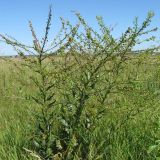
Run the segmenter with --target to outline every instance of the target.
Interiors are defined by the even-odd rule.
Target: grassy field
[[[112,34],[112,29],[106,26],[102,17],[96,16],[99,27],[98,31],[89,26],[79,13],[74,13],[78,20],[77,24],[73,25],[68,21],[61,19],[62,27],[49,46],[48,37],[51,24],[52,11],[50,7],[43,39],[38,39],[31,21],[29,24],[33,42],[32,46],[26,45],[9,36],[0,34],[2,41],[11,46],[16,50],[18,54],[17,58],[0,58],[0,125],[0,160],[88,160],[154,160],[160,158],[160,131],[159,133],[160,125],[160,56],[158,55],[159,47],[149,48],[144,50],[133,52],[134,48],[144,42],[155,41],[155,36],[147,37],[151,34],[157,31],[158,28],[148,29],[154,15],[151,11],[140,25],[136,17],[132,27],[128,27],[126,31],[117,39]]]
[[[99,159],[122,160],[155,160],[159,155],[159,148],[155,147],[156,141],[160,139],[160,131],[159,133],[160,125],[160,100],[159,102],[160,94],[160,60],[159,56],[150,56],[143,54],[145,55],[136,56],[127,61],[125,68],[121,74],[121,82],[126,84],[121,93],[122,94],[112,95],[107,98],[105,105],[107,105],[107,110],[92,136],[92,140],[93,142],[89,149],[90,155],[90,159]],[[34,118],[32,114],[36,104],[28,97],[34,90],[32,85],[28,80],[28,85],[25,80],[23,86],[19,79],[28,79],[29,73],[23,74],[16,69],[12,64],[6,61],[0,60],[1,65],[0,70],[0,144],[0,160],[20,160],[39,159],[32,156],[26,152],[26,148],[30,148],[31,144],[28,140],[31,136],[30,131],[34,124]],[[95,99],[91,99],[89,103],[97,103]],[[153,148],[154,150],[150,152]]]

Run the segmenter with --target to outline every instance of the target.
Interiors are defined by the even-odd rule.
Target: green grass
[[[108,106],[107,111],[103,117],[103,120],[96,127],[96,129],[92,136],[91,140],[93,142],[89,149],[91,154],[90,159],[99,159],[122,160],[154,160],[158,156],[158,152],[154,151],[150,153],[147,152],[150,146],[154,145],[155,141],[160,138],[159,125],[160,104],[159,100],[160,94],[160,78],[159,74],[160,70],[159,57],[157,57],[157,63],[153,62],[156,60],[151,57],[141,58],[143,57],[137,57],[141,60],[141,64],[137,65],[137,60],[135,59],[131,60],[126,64],[124,73],[122,74],[123,78],[132,77],[132,84],[130,81],[128,89],[123,89],[122,94],[116,97],[111,95],[108,99]],[[19,76],[23,79],[27,79],[26,75],[19,75],[17,74],[18,72],[12,65],[7,62],[3,61],[0,70],[0,141],[0,159],[4,160],[28,160],[33,158],[27,154],[24,148],[28,149],[30,145],[29,138],[30,134],[30,130],[33,126],[34,120],[32,115],[32,111],[36,105],[30,100],[25,98],[27,94],[31,94],[33,87],[28,88],[28,84],[22,86],[16,78]],[[91,102],[94,103],[94,98]]]

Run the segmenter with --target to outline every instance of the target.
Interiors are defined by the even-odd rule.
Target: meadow
[[[78,14],[76,15],[84,29],[84,34],[77,32],[79,25],[73,26],[68,22],[62,21],[62,29],[65,33],[64,38],[56,38],[60,42],[55,42],[54,51],[49,49],[44,49],[47,42],[48,32],[50,27],[51,15],[50,10],[47,23],[45,35],[41,45],[37,38],[31,22],[30,27],[32,34],[34,43],[32,48],[23,45],[12,38],[1,35],[1,38],[8,44],[13,46],[19,54],[19,58],[0,58],[0,79],[0,159],[5,160],[73,160],[107,160],[154,160],[160,158],[159,150],[160,148],[160,106],[159,98],[160,94],[160,57],[158,53],[153,55],[154,50],[150,49],[141,52],[137,54],[132,53],[132,48],[136,45],[137,37],[156,30],[145,30],[149,25],[153,16],[150,12],[145,20],[139,27],[135,19],[133,28],[128,28],[126,32],[117,41],[112,37],[109,30],[103,23],[102,18],[98,17],[97,18],[102,33],[101,35],[88,26],[82,17]],[[55,47],[60,46],[55,55]],[[30,52],[32,56],[25,55]],[[69,31],[65,28],[69,27]]]

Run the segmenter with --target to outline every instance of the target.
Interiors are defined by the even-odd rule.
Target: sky
[[[51,32],[53,35],[57,32],[60,27],[60,23],[59,16],[69,20],[75,24],[77,20],[74,15],[72,11],[80,12],[83,17],[87,20],[88,24],[95,28],[97,27],[96,21],[95,17],[98,15],[103,17],[105,22],[108,26],[115,26],[114,36],[116,37],[120,36],[120,34],[126,30],[128,26],[132,25],[132,23],[135,17],[138,16],[141,23],[145,18],[148,11],[152,11],[155,13],[155,17],[153,19],[151,27],[160,27],[160,0],[0,0],[0,34],[7,34],[17,39],[17,40],[27,44],[32,44],[32,37],[28,25],[28,21],[31,20],[36,31],[36,32],[40,39],[45,28],[46,20],[48,14],[49,6],[52,5],[52,16],[53,14]],[[0,43],[0,55],[11,55],[15,54],[12,48],[8,46],[1,42]],[[160,34],[159,30],[156,34]]]

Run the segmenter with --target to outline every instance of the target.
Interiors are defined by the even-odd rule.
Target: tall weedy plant
[[[66,75],[66,71],[62,73],[66,80],[66,76],[68,80],[65,90],[63,90],[64,100],[63,99],[62,109],[64,126],[64,130],[69,134],[69,139],[72,139],[71,143],[69,143],[67,150],[67,154],[65,155],[65,159],[70,159],[82,157],[82,159],[95,159],[98,157],[102,159],[106,159],[105,153],[101,154],[95,154],[97,149],[95,145],[99,143],[94,141],[94,132],[96,132],[99,125],[103,120],[110,105],[106,102],[112,97],[122,93],[124,87],[122,75],[125,66],[131,52],[133,48],[137,43],[137,39],[141,36],[148,33],[156,30],[156,29],[145,31],[145,30],[149,25],[151,21],[153,14],[149,12],[148,16],[141,26],[139,26],[136,18],[133,28],[129,27],[127,30],[119,39],[114,39],[111,34],[111,30],[104,23],[102,17],[97,17],[98,23],[100,27],[101,34],[97,32],[87,25],[86,21],[79,15],[81,14],[76,14],[83,28],[83,32],[77,32],[76,37],[73,41],[73,45],[69,53],[72,55],[72,64],[74,60],[77,65]],[[121,125],[119,124],[115,128]],[[104,145],[108,145],[105,142]],[[129,113],[130,116],[133,115]],[[76,68],[76,72],[74,71]]]
[[[69,35],[72,34],[73,37],[77,27],[77,25],[69,34],[64,27],[63,21],[62,23],[62,27],[60,31],[48,49],[45,48],[47,44],[48,38],[48,34],[50,29],[51,21],[51,9],[50,7],[47,23],[45,30],[45,35],[40,43],[33,28],[31,20],[29,22],[29,26],[32,34],[33,40],[33,46],[29,46],[25,45],[10,37],[6,37],[1,34],[2,39],[6,41],[6,43],[12,45],[22,59],[21,60],[25,62],[21,65],[27,67],[31,73],[30,78],[34,84],[35,88],[35,94],[32,95],[32,99],[38,104],[38,108],[34,114],[36,121],[36,128],[33,132],[32,140],[33,144],[33,149],[37,151],[38,155],[46,159],[49,159],[49,157],[53,157],[52,148],[56,147],[56,143],[53,147],[55,138],[53,132],[53,122],[56,120],[55,107],[56,100],[54,96],[55,94],[54,85],[55,87],[56,83],[54,79],[54,66],[50,69],[50,59],[49,57],[53,54],[53,50],[59,46],[58,50],[60,51],[66,49],[70,42],[68,40]],[[65,31],[64,37],[60,37],[63,31]],[[65,44],[62,47],[62,43],[66,40]],[[58,43],[57,41],[58,38]]]
[[[108,159],[110,155],[105,151],[109,144],[105,141],[99,142],[100,137],[97,137],[103,128],[104,116],[106,120],[106,115],[109,108],[108,100],[120,93],[123,89],[123,79],[121,75],[125,66],[130,53],[139,40],[139,37],[156,30],[157,29],[146,30],[150,23],[153,16],[153,14],[149,13],[145,21],[139,27],[137,18],[133,27],[129,27],[123,35],[119,39],[115,39],[112,35],[112,29],[105,25],[102,17],[97,17],[100,30],[96,31],[86,23],[80,14],[76,13],[76,17],[78,18],[78,23],[74,26],[68,21],[66,21],[61,18],[62,26],[60,31],[48,48],[48,36],[50,28],[52,15],[50,8],[44,36],[41,42],[38,39],[31,21],[29,24],[33,39],[33,46],[27,46],[8,36],[0,35],[3,40],[14,48],[21,58],[21,63],[23,68],[25,67],[30,73],[30,78],[33,85],[33,94],[31,96],[35,103],[35,111],[33,115],[35,119],[35,125],[32,129],[31,148],[25,150],[35,153],[31,155],[47,160],[56,159]]]

